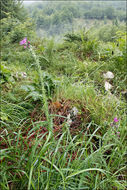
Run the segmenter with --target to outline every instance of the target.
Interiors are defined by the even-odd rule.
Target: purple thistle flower
[[[115,123],[119,121],[116,116],[114,119],[114,121]]]
[[[26,36],[21,42],[20,40],[20,45],[26,44],[27,40]]]

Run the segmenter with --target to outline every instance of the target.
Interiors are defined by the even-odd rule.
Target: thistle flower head
[[[27,38],[25,37],[21,42],[20,40],[20,45],[23,45],[27,43]]]
[[[114,119],[114,121],[115,123],[119,121],[116,116]]]

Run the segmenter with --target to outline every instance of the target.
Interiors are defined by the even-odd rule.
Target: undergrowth
[[[125,33],[119,31],[115,37],[115,41],[107,42],[92,38],[91,34],[80,31],[79,33],[66,35],[66,40],[60,44],[56,43],[52,40],[42,39],[44,40],[31,39],[30,46],[27,41],[25,49],[16,42],[9,41],[9,47],[5,49],[8,38],[3,42],[1,69],[0,75],[1,79],[1,90],[2,94],[1,105],[1,127],[0,132],[1,146],[1,171],[0,188],[3,190],[14,190],[18,189],[23,190],[27,189],[30,190],[83,190],[87,189],[100,190],[117,190],[126,189],[126,169],[125,165],[126,161],[126,99],[127,95],[126,88],[126,74],[125,70],[126,66],[125,62],[126,58],[125,37]],[[103,77],[109,71],[113,73],[114,77],[107,79]],[[105,87],[105,82],[109,82],[113,87],[107,91]]]

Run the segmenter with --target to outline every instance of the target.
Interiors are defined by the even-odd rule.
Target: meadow
[[[56,41],[53,37],[49,39],[45,37],[42,38],[38,37],[33,27],[34,25],[30,18],[20,22],[15,18],[8,14],[6,18],[1,18],[1,29],[2,33],[1,44],[1,69],[0,73],[1,81],[1,119],[0,138],[1,158],[0,156],[1,167],[0,190],[86,190],[123,190],[127,188],[126,177],[126,102],[127,98],[126,83],[126,26],[124,22],[103,23],[98,29],[94,19],[94,26],[89,29],[84,28],[74,31],[70,31],[64,35],[61,41]]]

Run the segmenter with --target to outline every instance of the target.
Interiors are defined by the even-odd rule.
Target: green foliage
[[[17,42],[18,42],[24,38],[24,36],[29,37],[27,38],[31,38],[33,34],[34,33],[30,31],[33,29],[33,25],[31,21],[29,20],[27,20],[23,23],[21,23],[16,26],[10,34],[10,38],[12,43]]]
[[[85,41],[89,40],[88,39],[87,35],[84,35],[83,38],[83,39],[82,39],[82,37],[78,34],[71,33],[73,34],[71,34],[69,33],[65,35],[65,41],[72,42],[77,41],[82,42],[80,41],[84,40]]]
[[[32,84],[28,85],[30,84],[26,85],[22,85],[20,89],[26,92],[27,92],[27,94],[25,98],[26,99],[32,98],[34,101],[41,100],[43,98],[40,86],[41,86],[41,82],[40,84],[39,79],[37,73],[35,73],[34,78]],[[48,97],[48,98],[52,97],[50,96],[53,95],[54,92],[57,84],[55,80],[53,80],[53,78],[48,73],[44,72],[41,74],[43,74],[43,78],[45,90],[46,90],[46,94]]]
[[[71,48],[76,54],[80,59],[84,59],[84,57],[92,57],[92,54],[94,57],[97,53],[98,43],[96,39],[92,39],[89,34],[89,31],[86,32],[82,31],[78,32],[80,33],[74,34],[76,33],[70,34],[66,34],[65,37],[65,41],[67,41],[68,48]]]
[[[113,189],[125,189],[126,187],[126,123],[126,101],[122,94],[126,87],[126,34],[118,22],[118,26],[111,26],[113,31],[109,36],[110,30],[104,31],[104,39],[102,34],[100,40],[98,35],[99,29],[91,28],[88,32],[82,31],[75,33],[68,33],[66,36],[66,41],[58,43],[53,40],[47,39],[32,38],[31,28],[27,29],[27,23],[21,22],[17,23],[16,19],[9,17],[2,19],[2,29],[3,33],[1,46],[2,46],[1,58],[2,62],[0,75],[2,80],[1,119],[1,132],[0,136],[1,140],[0,144],[1,152],[1,178],[0,189],[33,189],[70,190],[75,189],[79,190],[84,189],[94,189],[98,190]],[[31,46],[27,49],[19,45],[19,41],[26,36],[29,38]],[[48,19],[56,13],[52,7],[47,7],[44,12]],[[104,86],[106,80],[112,85],[112,90],[106,91]],[[113,72],[114,78],[104,78],[104,74],[108,71]],[[71,10],[74,15],[78,18],[77,10],[69,6],[66,10]],[[72,109],[76,107],[79,112],[71,118]],[[60,10],[67,4],[62,2],[61,6],[57,3]],[[11,76],[15,81],[9,86],[11,82]],[[22,73],[25,73],[25,78],[20,77]],[[91,5],[89,1],[85,6],[89,7]],[[38,7],[41,11],[42,7],[39,2]],[[67,122],[70,117],[71,123]]]
[[[36,22],[37,28],[42,28],[49,29],[50,28],[51,20],[50,16],[40,15],[38,15]]]
[[[83,41],[83,53],[86,57],[86,55],[91,56],[93,53],[95,57],[96,53],[97,55],[98,42],[95,40],[88,40],[85,44]]]
[[[38,91],[37,92],[33,85],[22,85],[20,89],[25,91],[26,93],[27,91],[27,95],[25,99],[32,98],[34,101],[41,100],[42,96]]]
[[[2,84],[8,82],[9,82],[9,81],[11,77],[11,72],[9,68],[5,66],[4,62],[1,63],[0,76],[0,84]]]
[[[17,18],[13,18],[9,16],[10,17],[5,18],[1,20],[1,31],[3,40],[8,34],[8,38],[9,38],[7,43],[11,42],[13,43],[18,42],[25,36],[30,38],[35,33],[31,30],[34,29],[33,24],[30,19],[28,19],[24,22],[19,21]]]
[[[49,97],[53,94],[57,83],[56,82],[51,75],[46,72],[44,72],[42,71],[43,78],[44,84],[44,85],[46,92],[47,96],[49,96]],[[40,88],[40,83],[37,82],[38,78],[36,75],[36,79],[35,77],[33,85],[39,90]]]
[[[45,72],[43,72],[44,86],[46,90],[48,96],[52,96],[50,95],[53,94],[57,83],[56,84],[55,80],[53,80],[52,76],[49,74]]]
[[[51,65],[53,62],[53,60],[55,48],[54,40],[53,39],[49,40],[46,44],[46,46],[44,50],[44,57],[49,61],[47,62]]]
[[[122,128],[124,121],[122,121],[120,131],[122,134],[119,140],[116,136],[111,136],[112,130],[107,131],[104,136],[98,135],[100,127],[92,123],[88,126],[95,128],[92,134],[85,133],[82,137],[81,133],[72,138],[69,128],[65,127],[65,130],[59,139],[57,140],[51,138],[50,135],[37,135],[35,141],[31,142],[32,147],[28,143],[28,139],[32,136],[33,132],[37,130],[41,125],[46,124],[40,121],[38,123],[34,123],[27,136],[22,135],[22,128],[18,128],[18,130],[13,134],[8,133],[8,129],[6,133],[1,135],[4,141],[4,143],[11,142],[13,137],[14,143],[9,148],[5,149],[1,152],[1,156],[2,160],[1,167],[3,174],[1,177],[1,187],[8,187],[8,182],[11,178],[13,182],[13,187],[23,189],[27,188],[29,189],[33,188],[34,189],[39,188],[43,189],[47,188],[56,189],[85,189],[86,187],[89,189],[97,188],[102,189],[109,188],[125,188],[126,183],[124,178],[120,183],[118,176],[125,172],[125,143],[123,144],[125,137],[124,133],[125,131],[125,126]],[[94,141],[98,136],[99,145],[98,149],[94,151],[96,144]],[[11,175],[12,171],[20,175],[20,179],[18,175]],[[9,163],[14,163],[7,166],[6,158]],[[117,172],[115,169],[117,163]],[[8,140],[6,139],[6,135],[8,136]],[[16,164],[15,168],[12,164]],[[103,145],[100,144],[103,140]],[[73,158],[75,153],[75,159]],[[24,147],[28,144],[26,148]],[[39,149],[39,144],[41,146]],[[47,137],[47,140],[44,138]]]
[[[101,60],[105,60],[110,63],[109,64],[108,66],[112,71],[117,70],[117,74],[118,73],[122,71],[121,75],[122,73],[123,75],[126,71],[126,52],[125,54],[126,50],[126,34],[123,32],[121,32],[117,30],[115,35],[114,38],[114,42],[109,42],[105,45],[104,43],[100,44],[100,47],[98,51],[100,52],[100,58]],[[108,31],[107,32],[108,34]]]
[[[88,19],[90,20],[87,22],[92,22],[93,18],[99,21],[99,24],[101,20],[105,20],[105,23],[110,20],[115,20],[126,21],[126,11],[125,9],[126,5],[124,1],[121,3],[117,1],[118,2],[109,2],[111,1],[100,3],[102,2],[73,2],[69,2],[65,1],[67,2],[49,2],[41,3],[43,2],[35,3],[34,3],[29,6],[27,6],[27,8],[31,17],[33,18],[35,22],[37,27],[37,31],[43,30],[40,32],[40,36],[44,36],[44,33],[52,36],[55,36],[61,33],[66,33],[69,28],[70,32],[73,28],[79,29],[77,25],[79,25],[81,29],[82,27],[85,23],[87,18]],[[83,21],[80,25],[80,19],[83,19],[84,23]],[[75,22],[77,18],[78,22]]]
[[[3,18],[1,21],[1,33],[3,38],[6,34],[7,35],[12,31],[16,24],[18,24],[18,20],[14,18],[11,18],[11,16],[8,16],[8,18]]]
[[[112,2],[103,2],[103,6],[102,3],[100,7],[100,5],[97,1],[97,4],[96,2],[93,4],[89,3],[89,5],[86,6],[86,7],[84,5],[84,9],[85,7],[86,8],[86,9],[83,14],[84,16],[84,18],[91,19],[98,19],[100,20],[105,18],[113,20],[115,18],[119,18],[119,20],[123,20],[127,19],[125,17],[125,12],[123,11],[119,11],[117,7],[117,5],[115,8],[115,3],[112,3],[112,4],[113,5],[108,5]],[[88,9],[87,11],[87,7],[88,6],[90,7],[88,8],[89,10]],[[123,8],[120,9],[124,10]],[[118,6],[120,6],[119,4]]]
[[[117,26],[105,25],[107,26],[102,27],[99,32],[99,39],[105,42],[112,41],[113,42],[115,38],[116,34],[116,33],[118,30]]]
[[[114,55],[113,60],[115,63],[116,70],[117,69],[120,71],[126,72],[126,62],[127,58],[126,51],[126,35],[125,33],[121,33],[119,30],[116,34],[116,43],[118,47],[118,53]]]
[[[20,0],[1,0],[0,9],[1,10],[0,19],[7,18],[9,14],[14,18],[16,18],[22,21],[24,21],[27,17],[27,13],[23,6],[22,5],[22,1]]]

